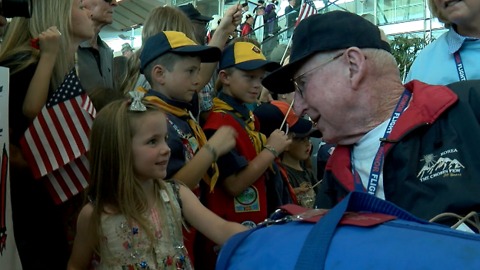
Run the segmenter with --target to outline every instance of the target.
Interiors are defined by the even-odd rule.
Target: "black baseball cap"
[[[178,6],[178,8],[184,12],[190,20],[195,20],[204,22],[208,22],[214,18],[206,16],[205,16],[200,13],[193,5],[194,4],[189,3],[189,4]]]
[[[269,90],[276,93],[289,93],[295,90],[294,84],[291,80],[294,74],[309,57],[317,53],[349,48],[350,47],[382,49],[386,51],[391,52],[389,44],[382,39],[379,28],[364,18],[356,14],[344,11],[334,11],[321,14],[312,15],[301,21],[295,30],[292,39],[292,46],[289,64],[269,74],[261,83]]]
[[[295,138],[314,137],[321,137],[321,133],[316,129],[311,121],[298,116],[295,113],[287,102],[274,100],[269,103],[264,103],[258,106],[253,112],[259,121],[260,123],[260,132],[264,134],[268,137],[274,130],[279,129],[284,119],[285,119],[283,130],[287,131],[285,127],[288,123],[288,132]]]

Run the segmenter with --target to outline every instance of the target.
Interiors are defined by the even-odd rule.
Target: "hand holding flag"
[[[96,112],[90,99],[82,87],[74,69],[72,69],[60,86],[55,92],[27,130],[20,142],[23,154],[31,167],[33,175],[37,179],[48,176],[47,186],[57,204],[62,203],[88,186],[88,161],[85,156],[89,148],[89,134]]]

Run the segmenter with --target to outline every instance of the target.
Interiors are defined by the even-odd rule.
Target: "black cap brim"
[[[312,137],[320,138],[322,134],[319,130],[314,127],[312,122],[306,119],[300,118],[296,124],[292,127],[290,128],[289,133],[293,133],[293,137],[295,138],[299,138]]]
[[[304,61],[308,56],[307,54],[306,56],[288,64],[274,71],[264,78],[262,81],[263,86],[272,92],[280,94],[290,93],[295,91],[295,87],[292,80],[293,76],[298,69]]]
[[[307,136],[310,132],[312,128],[312,123],[308,120],[301,118],[299,118],[297,122],[291,127],[289,127],[289,134],[290,132],[294,133],[294,137],[303,137]]]
[[[282,66],[279,63],[266,60],[262,60],[258,59],[260,60],[252,60],[241,63],[234,65],[238,69],[247,71],[254,70],[262,68],[269,72],[276,70]]]
[[[190,19],[203,22],[208,22],[212,20],[213,18],[214,17],[210,17],[202,15],[198,15],[198,16],[193,17]]]

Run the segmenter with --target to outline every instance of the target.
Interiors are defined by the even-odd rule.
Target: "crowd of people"
[[[118,4],[116,0],[33,0],[31,18],[13,18],[7,27],[0,50],[0,65],[10,68],[9,112],[11,201],[15,240],[23,269],[214,269],[220,247],[233,235],[253,227],[267,218],[280,206],[291,203],[305,207],[332,208],[351,191],[362,191],[394,203],[417,216],[428,220],[441,213],[452,212],[461,215],[480,211],[480,161],[476,156],[480,151],[480,77],[477,58],[480,33],[480,2],[467,0],[450,3],[440,0],[429,0],[431,11],[450,29],[443,36],[425,48],[411,66],[408,83],[403,84],[389,44],[378,27],[360,16],[344,11],[334,11],[313,15],[301,21],[293,32],[289,57],[280,61],[267,60],[259,39],[249,37],[257,17],[276,11],[274,2],[256,7],[255,16],[248,14],[244,4],[234,5],[226,11],[212,35],[206,33],[206,24],[213,18],[202,15],[191,3],[179,7],[161,6],[152,10],[143,25],[141,47],[134,50],[127,42],[122,48],[122,62],[116,61],[110,48],[99,36],[101,29],[112,23],[112,15]],[[25,157],[25,134],[46,108],[59,98],[57,92],[67,87],[88,96],[96,110],[88,127],[90,149],[81,156],[88,159],[88,187],[59,204],[53,200],[46,175],[39,179],[32,172],[33,162]],[[274,21],[262,17],[266,36],[275,28]],[[44,135],[47,142],[58,140],[58,135],[53,131]],[[231,38],[240,27],[243,37]],[[457,220],[445,219],[440,223],[453,224]],[[287,9],[295,7],[295,0],[290,0]],[[462,230],[477,232],[465,225]],[[71,125],[72,133],[81,127]]]

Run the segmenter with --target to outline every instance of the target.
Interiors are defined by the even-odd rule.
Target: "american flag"
[[[299,15],[296,22],[295,27],[304,19],[312,15],[317,14],[317,10],[314,3],[313,4],[313,0],[302,0],[302,3]]]
[[[81,85],[74,68],[65,78],[61,85],[47,102],[45,106],[29,127],[20,142],[24,156],[31,166],[34,177],[39,179],[47,175],[46,184],[56,204],[64,202],[84,189],[88,186],[89,167],[88,160],[85,155],[89,148],[89,134],[96,111],[91,101]]]

